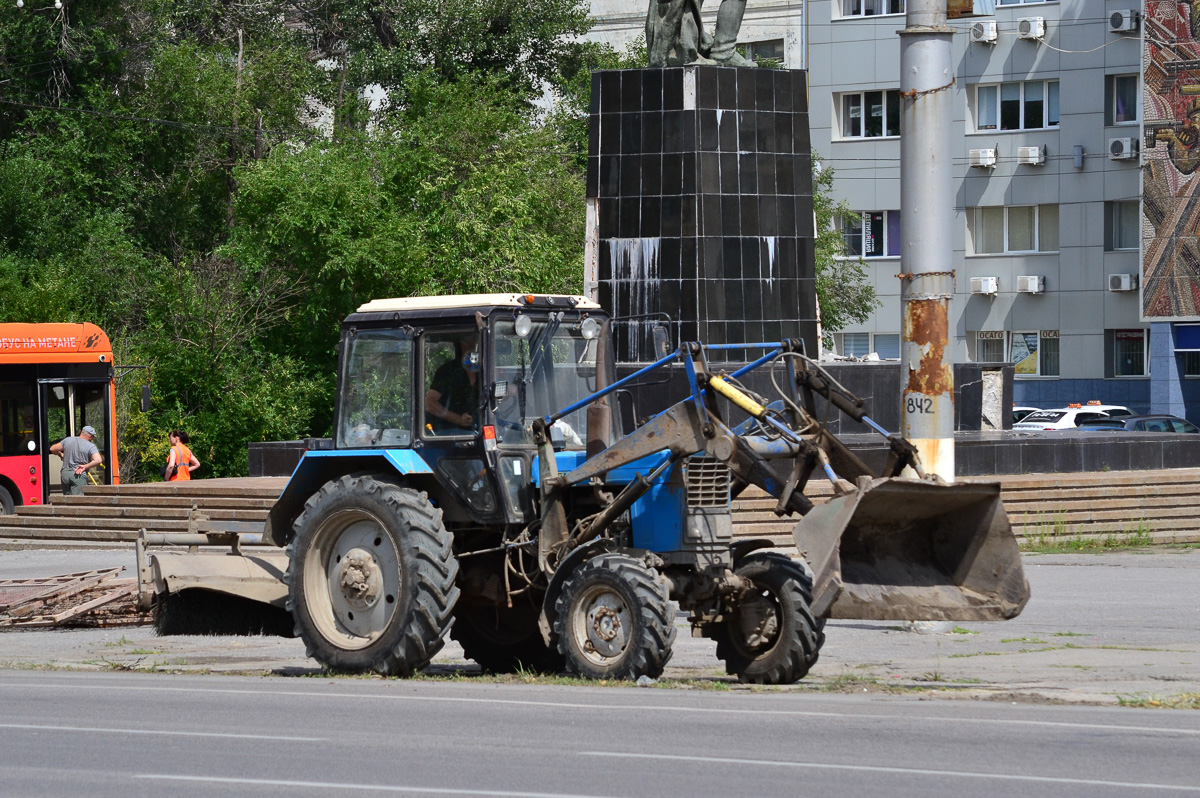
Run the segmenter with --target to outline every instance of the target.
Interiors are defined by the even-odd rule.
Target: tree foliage
[[[209,476],[245,473],[247,442],[327,434],[330,425],[337,323],[367,298],[459,291],[579,290],[582,256],[582,179],[562,130],[540,119],[534,100],[581,68],[588,9],[580,0],[371,0],[71,0],[60,10],[41,0],[30,1],[0,8],[0,321],[94,321],[118,343],[121,363],[150,365],[155,408],[144,417],[135,410],[139,371],[121,384],[122,469],[127,478],[149,476],[165,454],[165,431],[186,428]]]
[[[845,245],[838,219],[852,212],[845,201],[839,201],[833,196],[834,170],[830,167],[822,165],[818,154],[814,153],[813,203],[816,220],[815,264],[817,292],[823,333],[826,345],[832,346],[832,334],[852,324],[865,322],[880,304],[873,286],[869,282],[865,265],[861,258],[845,258]]]

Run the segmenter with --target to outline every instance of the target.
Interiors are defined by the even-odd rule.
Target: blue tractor
[[[888,435],[889,457],[883,472],[875,475],[817,421],[828,405],[870,424],[860,403],[806,356],[799,341],[709,346],[660,342],[661,360],[620,380],[615,377],[612,321],[600,306],[580,296],[475,295],[372,301],[344,320],[333,439],[306,451],[268,520],[264,538],[287,551],[281,596],[309,655],[331,670],[406,675],[425,667],[450,635],[483,669],[563,671],[591,678],[631,679],[660,676],[671,655],[678,608],[687,613],[693,633],[714,639],[728,671],[747,683],[783,684],[803,678],[819,656],[826,617],[982,620],[1013,618],[1029,598],[1018,551],[995,484],[948,485],[924,475],[912,445]],[[798,557],[772,549],[772,541],[734,539],[730,500],[752,484],[776,498],[776,513],[797,516]],[[639,425],[623,425],[617,399],[627,388],[669,368],[686,376],[687,395]],[[730,374],[709,366],[713,351],[736,348],[756,359]],[[778,396],[760,397],[741,383],[756,368],[769,371]],[[832,483],[834,498],[815,507],[803,490],[813,475]]]

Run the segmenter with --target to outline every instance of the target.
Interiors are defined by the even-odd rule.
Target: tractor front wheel
[[[387,675],[408,676],[426,666],[443,645],[459,592],[455,584],[458,568],[451,537],[442,524],[440,511],[431,505],[425,494],[370,476],[345,476],[327,483],[309,499],[295,525],[296,533],[288,548],[289,566],[284,578],[289,587],[288,608],[295,618],[297,635],[303,639],[308,655],[330,670],[353,672],[375,671]]]
[[[671,655],[675,635],[674,612],[664,579],[637,559],[618,553],[605,553],[584,562],[566,581],[556,603],[554,630],[568,671],[591,679],[637,679],[643,675],[654,679],[660,675]]]
[[[741,682],[755,684],[790,684],[802,678],[815,663],[824,640],[824,620],[814,617],[810,608],[812,580],[799,563],[779,554],[757,553],[743,559],[735,570],[736,574],[750,581],[755,589],[727,609],[724,622],[714,628],[710,636],[717,641],[717,656],[725,662],[728,673],[738,676]]]

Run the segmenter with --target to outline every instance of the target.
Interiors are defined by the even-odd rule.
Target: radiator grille
[[[730,470],[721,462],[708,456],[694,456],[684,462],[684,474],[686,487],[687,507],[724,507],[728,505],[730,489]]]

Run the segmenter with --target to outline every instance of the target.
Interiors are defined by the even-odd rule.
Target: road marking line
[[[1200,736],[1200,729],[1192,729],[1114,724],[1082,723],[1012,719],[897,715],[798,710],[781,710],[752,707],[743,709],[712,707],[691,707],[649,704],[628,705],[624,704],[601,705],[578,702],[554,702],[550,701],[438,696],[373,694],[360,693],[220,688],[197,688],[166,686],[146,686],[79,684],[56,682],[55,688],[67,688],[124,691],[243,695],[258,697],[305,697],[370,700],[419,701],[439,703],[486,704],[506,706],[539,707],[556,709],[686,713],[728,715],[752,715],[757,719],[765,716],[826,718],[869,721],[892,720],[904,722],[988,724],[1105,731],[1155,733]],[[31,687],[33,683],[17,684],[0,683],[0,687]]]
[[[922,775],[947,776],[968,778],[1114,787],[1133,789],[1146,789],[1200,792],[1200,786],[1160,784],[1144,782],[1122,782],[1102,780],[986,773],[912,768],[791,762],[766,760],[677,755],[583,751],[579,755],[602,757],[733,764],[795,768],[884,773],[904,775]]]
[[[0,723],[0,729],[33,730],[37,731],[46,730],[77,732],[94,732],[110,734],[136,734],[160,736],[173,736],[204,737],[305,742],[326,742],[327,738],[248,734],[196,732],[164,730],[152,730],[136,728],[112,728]]]
[[[233,778],[192,776],[162,774],[135,774],[134,778],[140,779],[262,786],[308,788],[381,792],[402,792],[447,795],[493,796],[500,798],[599,798],[603,797],[578,794],[543,793],[522,791],[483,790],[464,788],[438,788],[403,785],[383,785],[317,782],[292,780]]]

